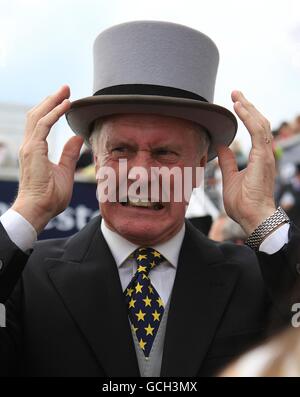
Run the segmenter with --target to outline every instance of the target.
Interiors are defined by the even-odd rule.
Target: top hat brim
[[[233,140],[236,134],[238,125],[235,115],[227,109],[218,105],[213,104],[192,99],[147,95],[97,95],[73,101],[70,108],[66,113],[67,122],[75,134],[82,136],[89,145],[89,138],[91,133],[93,122],[99,118],[111,115],[118,114],[140,113],[164,115],[189,120],[195,122],[205,128],[211,138],[211,143],[208,152],[208,161],[214,159],[217,155],[215,147],[219,145],[229,146]]]

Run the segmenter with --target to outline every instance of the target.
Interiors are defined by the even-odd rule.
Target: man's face
[[[103,124],[100,135],[94,148],[95,156],[96,172],[103,166],[110,167],[114,170],[117,176],[116,194],[118,199],[120,187],[118,183],[119,167],[119,159],[127,159],[128,174],[133,167],[142,167],[147,170],[149,177],[151,173],[151,167],[166,167],[170,170],[174,167],[179,167],[183,174],[184,167],[192,167],[195,171],[196,167],[204,166],[206,162],[206,152],[201,151],[199,136],[191,122],[171,117],[155,115],[134,114],[112,116]],[[128,240],[139,245],[152,245],[166,241],[178,232],[183,225],[187,201],[183,200],[179,202],[174,202],[174,181],[171,177],[170,194],[171,200],[163,203],[161,194],[155,199],[156,203],[151,203],[151,181],[147,179],[145,183],[148,187],[148,206],[137,205],[132,202],[100,202],[100,208],[101,214],[107,226],[112,230],[118,233]],[[141,175],[135,179],[130,179],[127,173],[126,178],[127,188],[138,179],[143,180]],[[159,185],[163,183],[159,177]],[[160,185],[160,193],[164,187]]]

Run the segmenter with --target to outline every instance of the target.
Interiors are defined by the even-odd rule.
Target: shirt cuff
[[[33,226],[21,215],[17,212],[11,209],[9,209],[0,217],[0,221],[5,230],[9,237],[15,245],[25,253],[29,250],[32,249],[34,244],[37,239],[37,233]]]
[[[288,236],[290,225],[289,223],[285,223],[269,235],[261,244],[259,248],[259,251],[271,255],[279,251],[284,245],[288,243],[289,240]]]

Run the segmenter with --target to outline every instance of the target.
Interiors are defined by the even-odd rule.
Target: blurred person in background
[[[282,185],[278,197],[279,205],[281,205],[287,213],[290,218],[296,224],[300,227],[300,163],[295,165],[295,175],[291,179],[289,183]]]
[[[223,241],[223,229],[226,223],[228,217],[226,213],[225,212],[221,212],[220,214],[213,222],[208,235],[210,239],[219,242]]]
[[[298,128],[298,123],[297,118],[291,123],[284,122],[278,130],[274,130],[272,133],[274,137],[274,153],[276,161],[276,169],[277,173],[276,177],[275,198],[277,204],[281,203],[289,211],[292,207],[294,212],[297,208],[297,204],[294,208],[298,187],[298,181],[297,183],[298,176],[297,163],[299,163],[300,155],[300,136],[297,132]],[[293,213],[293,220],[295,215],[294,213]]]
[[[235,140],[230,147],[234,154],[237,162],[238,168],[239,171],[244,170],[242,169],[246,168],[248,160],[243,150],[239,141],[237,140]]]
[[[244,355],[223,371],[220,375],[222,377],[300,377],[300,330],[297,328],[290,328],[269,341]]]
[[[295,119],[292,124],[293,133],[296,134],[300,134],[300,115],[298,115]]]
[[[284,140],[290,138],[294,136],[294,131],[291,124],[287,122],[283,122],[277,130],[276,139],[278,141]]]
[[[244,244],[247,238],[245,231],[241,227],[241,226],[230,218],[228,216],[226,213],[222,213],[213,223],[209,233],[209,238],[215,241],[224,242],[229,242],[240,245]]]
[[[281,306],[280,310],[285,311],[284,307],[289,307],[293,315],[287,328],[283,323],[279,324],[270,324],[269,335],[265,342],[243,355],[226,368],[221,374],[221,376],[230,377],[300,377],[300,281],[296,277],[292,283],[283,270],[282,275],[282,280],[278,280],[278,284],[282,290],[282,301],[285,304]],[[294,251],[297,252],[298,247],[294,246]],[[274,329],[280,330],[279,331],[274,333]],[[289,288],[286,287],[289,282]]]
[[[223,208],[222,193],[222,181],[218,163],[216,159],[208,163],[205,169],[205,191],[208,196],[217,209],[219,210]]]

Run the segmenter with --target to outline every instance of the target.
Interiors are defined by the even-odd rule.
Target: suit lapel
[[[233,265],[227,264],[221,251],[218,247],[206,238],[187,222],[186,227],[186,232],[179,259],[177,272],[172,293],[165,339],[161,376],[196,376],[198,371],[212,341],[223,313],[227,305],[238,276],[237,268]]]
[[[86,228],[69,240],[62,259],[48,258],[48,273],[56,289],[64,303],[87,342],[100,365],[104,369],[106,376],[139,376],[138,366],[121,286],[117,267],[101,232],[99,218],[97,218],[88,224]]]

